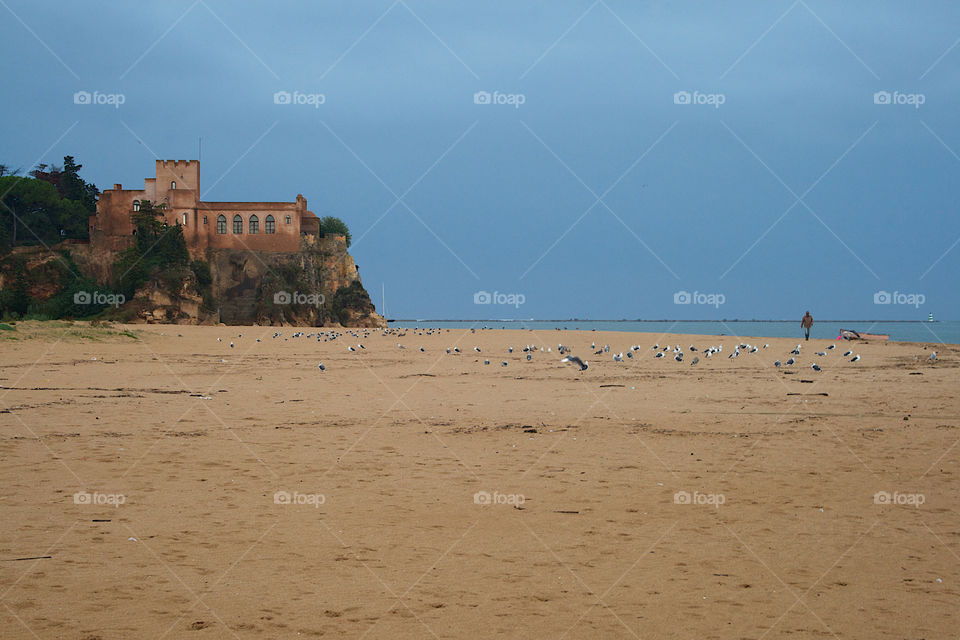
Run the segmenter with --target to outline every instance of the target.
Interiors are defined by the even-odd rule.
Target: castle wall
[[[301,232],[315,234],[319,232],[317,217],[306,209],[306,199],[299,194],[293,203],[263,202],[203,202],[199,200],[199,161],[170,161],[156,160],[156,178],[146,178],[143,190],[124,190],[118,185],[101,193],[97,206],[97,215],[91,218],[91,242],[105,248],[126,244],[135,230],[131,219],[134,200],[150,200],[155,206],[166,205],[164,217],[168,225],[180,224],[192,258],[203,258],[207,249],[225,249],[270,252],[294,252],[299,250]],[[234,233],[234,217],[239,215],[242,224],[241,233]],[[221,214],[226,219],[224,233],[219,232],[217,222]],[[257,233],[251,233],[250,221],[253,216],[257,217]],[[267,233],[268,215],[273,217],[273,233]]]

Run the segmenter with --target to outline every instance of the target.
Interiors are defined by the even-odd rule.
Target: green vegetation
[[[350,311],[358,312],[364,318],[376,310],[367,292],[359,281],[355,280],[348,287],[342,287],[335,292],[331,305],[331,312],[332,318],[345,325],[350,321]]]
[[[348,226],[340,219],[333,216],[326,216],[320,219],[319,227],[321,235],[332,234],[337,234],[344,235],[346,239],[346,245],[349,249],[352,239]]]
[[[19,170],[11,171],[6,165],[0,165],[0,244],[0,256],[5,255],[13,246],[47,245],[54,244],[65,239],[87,239],[89,235],[88,218],[96,211],[96,199],[99,192],[93,184],[87,183],[78,175],[82,165],[76,164],[72,156],[65,156],[63,167],[41,164],[26,177],[17,175]]]

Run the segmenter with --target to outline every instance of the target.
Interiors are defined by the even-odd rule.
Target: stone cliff
[[[377,313],[361,283],[356,264],[348,252],[344,236],[331,234],[323,237],[304,235],[299,252],[282,253],[226,249],[208,249],[205,256],[210,268],[210,282],[201,286],[192,274],[174,287],[164,277],[156,277],[138,289],[132,299],[110,312],[111,316],[131,322],[195,324],[217,323],[309,326],[336,325],[356,327],[386,327],[386,321]],[[0,289],[13,284],[14,262],[19,262],[26,269],[29,293],[34,300],[41,303],[77,284],[76,276],[80,276],[99,286],[108,287],[114,278],[113,267],[118,255],[116,250],[97,248],[89,244],[72,242],[58,245],[49,250],[39,247],[19,247],[0,263]]]

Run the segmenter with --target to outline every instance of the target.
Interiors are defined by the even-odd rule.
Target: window
[[[175,181],[171,181],[170,189],[174,190],[178,187],[176,187],[176,183]]]
[[[208,224],[208,220],[207,215],[204,215],[203,218],[203,223],[204,225]]]
[[[275,221],[273,215],[268,215],[265,220],[265,234],[275,234]]]
[[[238,214],[233,217],[233,234],[243,234],[243,222],[241,216]]]
[[[140,201],[138,200],[134,200],[133,203],[133,210],[136,211],[140,211]]]
[[[255,214],[250,216],[249,223],[249,234],[259,234],[259,218]]]
[[[291,224],[291,216],[289,215],[287,215],[285,220],[286,224]]]
[[[187,215],[188,214],[184,213],[182,215],[182,222],[183,226],[187,226]]]
[[[217,234],[226,234],[226,220],[225,216],[221,214],[217,219]]]

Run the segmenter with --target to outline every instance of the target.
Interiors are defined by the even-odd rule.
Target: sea
[[[699,335],[803,338],[803,332],[798,321],[751,321],[737,320],[715,321],[665,320],[637,321],[629,320],[430,320],[423,319],[410,320],[388,320],[390,327],[421,328],[534,330],[583,330],[635,332],[658,334],[684,334]],[[960,321],[816,321],[811,332],[811,339],[836,339],[842,329],[879,334],[888,334],[891,341],[960,344]]]

